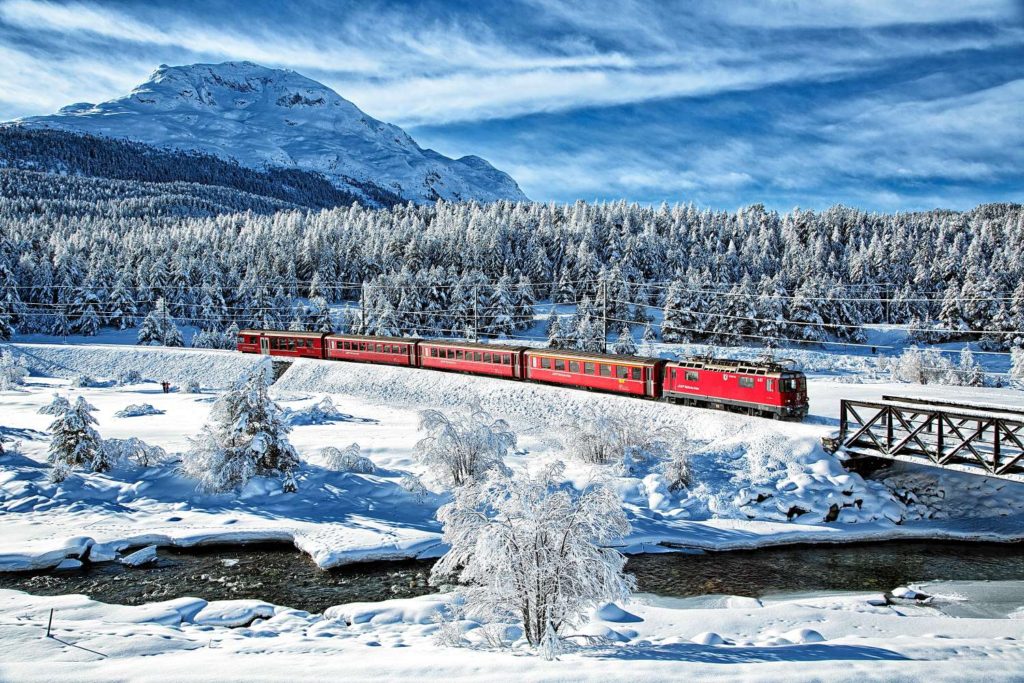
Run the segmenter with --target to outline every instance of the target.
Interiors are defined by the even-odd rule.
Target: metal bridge
[[[905,397],[883,396],[880,402],[841,400],[839,437],[825,440],[830,451],[842,449],[853,457],[878,457],[917,463],[1024,482],[1024,410],[1005,407],[977,405]]]

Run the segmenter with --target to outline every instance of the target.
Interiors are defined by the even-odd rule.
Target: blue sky
[[[990,201],[1024,201],[1024,0],[892,1],[787,0],[660,2],[621,0],[508,0],[501,2],[221,2],[217,1],[71,2],[0,0],[0,119],[47,113],[72,102],[106,100],[128,92],[158,65],[247,59],[269,66],[291,68],[327,84],[372,115],[405,127],[420,143],[452,156],[475,153],[512,174],[533,200],[624,199],[645,202],[689,202],[723,209],[759,202],[774,208],[824,208],[839,202],[874,210],[964,208]]]

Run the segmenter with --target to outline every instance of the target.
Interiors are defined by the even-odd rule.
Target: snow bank
[[[229,351],[152,347],[139,347],[88,345],[20,344],[6,345],[16,359],[21,360],[33,375],[70,378],[84,374],[94,377],[116,378],[132,370],[139,372],[144,380],[152,382],[169,381],[175,384],[183,385],[196,378],[205,386],[217,388],[228,388],[259,364],[270,362],[264,357]]]
[[[136,606],[109,605],[78,595],[42,597],[0,589],[0,680],[130,680],[164,678],[169,671],[193,681],[314,679],[319,680],[469,680],[514,678],[518,681],[579,680],[630,681],[727,679],[749,681],[829,680],[834,681],[895,680],[1016,680],[1024,653],[1024,620],[1005,617],[951,619],[935,609],[871,605],[869,594],[847,593],[782,599],[754,608],[745,603],[681,608],[642,598],[628,603],[630,624],[603,620],[597,615],[572,633],[600,638],[597,643],[566,647],[556,660],[546,661],[526,648],[521,629],[505,624],[485,624],[465,619],[455,625],[472,645],[458,648],[439,645],[437,618],[445,616],[449,595],[334,606],[320,616],[256,600],[205,601],[191,597]],[[53,638],[42,637],[53,609]],[[492,634],[500,631],[504,642],[498,647]]]

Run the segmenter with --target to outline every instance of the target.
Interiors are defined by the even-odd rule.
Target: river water
[[[192,595],[206,600],[252,598],[319,613],[333,604],[415,596],[433,592],[427,581],[432,561],[386,562],[354,565],[325,572],[290,545],[212,546],[192,550],[160,549],[156,564],[133,569],[116,563],[91,564],[77,570],[28,573],[0,573],[0,586],[41,595],[80,593],[105,602],[135,604]],[[637,577],[638,591],[666,598],[682,598],[718,594],[758,597],[797,592],[804,593],[848,590],[885,592],[906,583],[933,581],[1024,581],[1024,544],[896,542],[841,546],[802,546],[719,553],[666,553],[630,557],[626,569]]]

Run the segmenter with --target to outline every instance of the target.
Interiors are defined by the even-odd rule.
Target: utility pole
[[[479,288],[479,284],[474,284],[473,295],[473,338],[474,342],[479,342],[478,325],[478,307],[479,297],[478,292]]]
[[[360,333],[365,335],[366,327],[366,289],[367,289],[365,281],[361,285],[361,293],[360,306],[361,310],[360,319],[360,327],[361,325]]]
[[[607,354],[607,338],[608,330],[607,307],[608,303],[607,296],[607,281],[605,280],[601,282],[602,298],[602,352]]]

